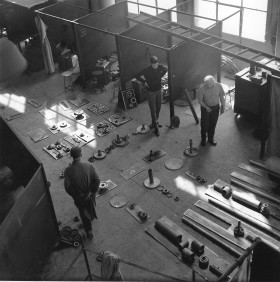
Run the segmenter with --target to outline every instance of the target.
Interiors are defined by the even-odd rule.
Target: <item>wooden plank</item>
[[[235,171],[231,173],[231,176],[238,179],[250,184],[264,190],[272,189],[276,190],[278,185],[274,182],[269,180],[257,180],[242,174],[238,172]]]
[[[217,224],[197,213],[189,209],[185,212],[184,211],[184,216],[191,219],[211,231],[230,242],[243,249],[244,250],[250,246],[250,242],[241,237],[238,238],[234,237],[233,233],[231,231],[231,233],[227,230]]]
[[[200,200],[198,200],[194,205],[207,212],[220,219],[230,224],[231,225],[228,231],[234,231],[234,227],[237,226],[239,219],[238,219],[227,213],[206,202],[204,202]],[[244,238],[248,237],[246,236],[251,236],[252,238],[259,237],[268,245],[272,247],[274,249],[279,252],[280,250],[280,242],[276,240],[270,236],[255,228],[245,223],[241,223],[244,230]]]
[[[226,199],[218,192],[213,189],[215,188],[210,186],[206,191],[205,194],[226,204],[233,208],[250,217],[255,219],[264,224],[269,228],[272,229],[276,229],[280,232],[280,222],[276,219],[272,218],[268,218],[263,215],[257,211],[255,211],[235,201],[230,198],[231,199]],[[248,197],[252,197],[257,198],[252,194],[247,192],[248,196]],[[234,191],[238,190],[233,188],[233,192]],[[246,194],[245,191],[244,194]]]

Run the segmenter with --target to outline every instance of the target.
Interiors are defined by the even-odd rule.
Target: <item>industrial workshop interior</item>
[[[0,240],[0,280],[90,281],[280,281],[280,61],[280,0],[135,0],[131,1],[105,0],[0,0]],[[72,177],[82,177],[85,172],[70,174],[77,162],[97,174],[100,180],[94,192],[87,186],[86,198],[95,208],[97,218],[91,221],[92,233],[88,232],[85,218],[90,221],[86,208],[78,208],[66,185]],[[218,120],[211,132],[204,129],[216,111]],[[150,88],[147,69],[158,80],[157,89]],[[206,103],[218,98],[218,104]],[[212,89],[208,84],[210,79],[214,84]],[[78,188],[72,183],[71,189]]]

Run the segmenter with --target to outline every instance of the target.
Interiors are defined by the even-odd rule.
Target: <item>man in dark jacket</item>
[[[136,75],[136,79],[143,83],[147,90],[148,90],[147,97],[148,102],[151,114],[152,121],[151,128],[155,128],[155,133],[158,137],[160,135],[159,128],[161,126],[158,121],[162,100],[162,89],[161,78],[167,73],[167,68],[162,65],[158,63],[158,59],[156,56],[152,56],[150,60],[151,65],[145,68],[140,72]]]
[[[88,238],[92,239],[93,237],[91,221],[92,220],[97,217],[95,208],[96,204],[95,199],[95,195],[99,187],[100,181],[99,177],[94,167],[90,163],[86,163],[81,161],[82,151],[80,147],[76,146],[71,148],[70,154],[74,161],[65,169],[64,176],[65,177],[64,184],[66,192],[73,198],[74,202],[78,209]]]

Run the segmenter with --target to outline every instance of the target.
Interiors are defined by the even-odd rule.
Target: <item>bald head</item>
[[[213,76],[209,75],[207,75],[204,79],[204,83],[206,84],[208,88],[212,88],[214,85],[215,80],[214,80]]]

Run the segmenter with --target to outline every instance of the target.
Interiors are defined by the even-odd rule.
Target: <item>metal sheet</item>
[[[112,115],[108,118],[106,118],[109,122],[116,126],[119,126],[124,124],[132,120],[132,118],[125,113],[117,113],[113,115]]]
[[[173,170],[177,170],[181,168],[182,168],[183,164],[183,160],[176,158],[172,158],[168,160],[165,163],[165,167],[168,169]]]
[[[39,128],[35,130],[28,133],[28,134],[33,141],[36,142],[40,141],[48,137],[50,135],[47,135],[47,134],[43,129]]]
[[[143,165],[139,164],[137,164],[133,166],[124,172],[120,174],[123,177],[127,180],[133,177],[141,172],[146,169]]]

